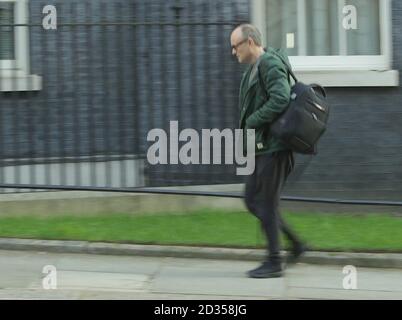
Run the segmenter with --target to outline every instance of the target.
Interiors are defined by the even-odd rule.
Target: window
[[[10,25],[1,27],[0,32],[0,60],[15,60],[14,45],[14,32],[11,26],[14,22],[14,3],[6,2],[0,2],[0,20],[1,24]]]
[[[29,23],[28,14],[28,0],[0,0],[0,91],[20,91],[41,90],[41,77],[30,74],[29,37],[29,26],[12,26],[15,24],[21,25]]]
[[[314,80],[328,86],[397,86],[399,78],[398,71],[391,70],[392,54],[391,0],[253,0],[253,22],[263,31],[265,44],[269,46],[286,48],[294,69],[304,81]],[[350,18],[356,13],[356,25],[349,28],[344,28],[344,21],[351,23]],[[345,82],[345,75],[350,76]]]

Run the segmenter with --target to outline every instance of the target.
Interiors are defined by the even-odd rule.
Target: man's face
[[[235,55],[240,63],[248,63],[248,62],[250,55],[250,43],[249,39],[244,39],[244,38],[240,29],[236,29],[232,32],[231,39],[232,55]]]

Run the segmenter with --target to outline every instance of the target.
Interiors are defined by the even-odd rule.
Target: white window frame
[[[391,70],[392,66],[392,0],[379,0],[379,5],[380,43],[381,55],[350,55],[326,56],[289,56],[289,59],[295,72],[299,76],[301,81],[306,81],[319,82],[324,85],[329,86],[399,86],[399,73],[395,70]],[[266,30],[266,0],[252,0],[252,22],[262,31]],[[305,19],[298,19],[298,35],[300,39],[304,39],[305,29]],[[342,26],[342,21],[344,14],[340,10],[339,17],[339,27],[342,35],[346,32]],[[298,0],[298,14],[303,15],[303,11],[305,0]],[[347,0],[332,0],[338,1],[340,9],[347,4]],[[298,41],[301,45],[299,52],[303,53],[302,41]],[[340,42],[345,42],[347,37],[341,37]],[[266,39],[264,36],[262,44],[266,45]]]
[[[30,61],[29,38],[29,27],[19,26],[14,29],[14,46],[15,60],[0,60],[0,91],[32,91],[41,90],[42,84],[42,78],[36,75],[30,74]],[[29,13],[28,0],[0,0],[0,2],[7,2],[15,4],[14,19],[15,24],[29,24]]]

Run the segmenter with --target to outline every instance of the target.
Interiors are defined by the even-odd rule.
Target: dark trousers
[[[295,245],[300,243],[300,241],[291,229],[285,222],[281,216],[279,210],[280,195],[287,178],[294,166],[294,159],[292,151],[281,151],[271,154],[257,155],[255,159],[255,168],[254,173],[246,177],[245,198],[245,202],[249,211],[259,219],[268,244],[269,259],[280,259],[280,236],[279,231],[281,230],[290,241]]]

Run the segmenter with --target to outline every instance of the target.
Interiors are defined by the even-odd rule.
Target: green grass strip
[[[265,240],[260,230],[258,221],[247,212],[232,212],[220,210],[206,210],[190,214],[148,215],[136,216],[125,214],[118,214],[84,217],[69,216],[57,217],[0,217],[0,237],[77,240],[131,243],[189,245],[260,248],[264,246]],[[367,251],[380,252],[385,251],[402,252],[402,218],[384,214],[350,215],[299,213],[295,214],[285,213],[285,218],[298,234],[315,250]]]

